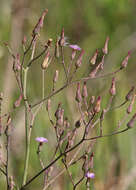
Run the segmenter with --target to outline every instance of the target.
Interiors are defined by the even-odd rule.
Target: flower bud
[[[79,103],[83,102],[82,101],[82,98],[80,90],[80,83],[78,81],[77,86],[76,95],[75,100]]]
[[[45,11],[43,12],[41,17],[39,18],[38,22],[35,27],[32,33],[32,36],[35,37],[40,31],[40,30],[43,26],[44,17],[45,17],[48,11],[48,9],[45,9],[47,10],[43,10]]]
[[[83,54],[85,53],[84,50],[82,50],[75,64],[77,70],[81,65],[82,63]]]
[[[128,129],[129,128],[132,128],[134,125],[135,120],[136,122],[136,112],[131,119],[127,124]]]
[[[55,116],[57,120],[60,118],[61,114],[61,108],[62,110],[61,105],[61,103],[59,103],[57,109],[55,113]]]
[[[127,107],[127,112],[128,114],[132,112],[133,105],[135,100],[135,95],[136,97],[135,93],[132,99],[128,108]]]
[[[96,103],[94,109],[93,108],[94,113],[99,113],[101,108],[101,97],[99,95],[96,101]]]
[[[121,68],[120,69],[126,68],[128,63],[128,59],[130,58],[130,52],[129,50],[128,54],[122,62],[121,64]]]
[[[60,47],[61,46],[64,46],[65,44],[64,29],[65,28],[62,28],[61,35],[59,42]]]
[[[47,51],[46,55],[42,64],[41,65],[42,69],[47,69],[49,65],[49,59],[50,55],[49,51]]]
[[[85,81],[83,85],[82,93],[82,97],[85,98],[89,97],[88,96],[87,88],[86,81]]]
[[[108,54],[108,47],[109,37],[107,37],[105,43],[104,48],[102,48],[102,50],[104,54]]]
[[[115,80],[115,76],[114,78],[113,76],[112,81],[111,87],[109,91],[112,96],[114,96],[116,93]]]
[[[134,91],[135,87],[133,85],[130,90],[126,96],[126,98],[125,96],[126,101],[130,101],[132,97],[132,95]]]
[[[98,50],[97,48],[94,54],[91,58],[89,62],[93,65],[95,65],[98,54]]]

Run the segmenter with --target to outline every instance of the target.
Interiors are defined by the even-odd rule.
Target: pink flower
[[[73,44],[70,45],[68,46],[74,50],[80,51],[82,49],[77,45],[71,45]]]
[[[38,142],[42,143],[46,142],[47,144],[48,140],[46,138],[42,137],[37,137],[35,140]]]
[[[95,174],[92,172],[87,172],[85,176],[86,177],[92,179],[96,178],[95,177]]]

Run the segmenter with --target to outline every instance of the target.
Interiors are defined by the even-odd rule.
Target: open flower
[[[86,177],[92,179],[96,178],[95,177],[95,174],[92,172],[87,172],[85,176]]]
[[[78,45],[74,45],[70,44],[69,46],[72,50],[71,60],[72,58],[72,61],[75,57],[77,51],[81,51],[81,49]]]
[[[70,48],[77,51],[80,51],[82,49],[77,45],[71,45],[73,44],[69,45]]]
[[[37,137],[35,140],[40,143],[45,143],[46,142],[47,144],[48,140],[46,138],[42,137]]]

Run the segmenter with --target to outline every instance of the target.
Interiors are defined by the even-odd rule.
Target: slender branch
[[[32,63],[42,56],[46,51],[48,49],[47,45],[46,47],[40,54],[35,57],[28,63],[28,67],[30,67]]]
[[[89,138],[83,139],[83,138],[75,145],[73,147],[62,153],[54,160],[47,166],[39,172],[27,182],[26,183],[26,184],[21,187],[20,190],[24,190],[26,186],[27,186],[38,177],[46,170],[50,167],[55,163],[63,156],[75,149],[84,141],[93,140],[102,138],[111,136],[119,134],[124,132],[130,129],[130,127],[129,129],[128,127],[124,129],[119,131],[114,132],[110,134],[108,134],[101,136],[97,136]]]
[[[109,73],[95,77],[94,78],[88,77],[83,78],[70,82],[68,82],[62,86],[62,87],[57,90],[53,92],[49,95],[43,99],[32,105],[31,108],[33,108],[38,105],[47,100],[53,96],[57,94],[63,90],[64,89],[71,85],[72,85],[79,82],[84,81],[93,80],[102,78],[114,75],[120,71],[120,69],[117,70],[111,73]]]
[[[0,167],[0,171],[6,176],[6,172],[1,168]]]

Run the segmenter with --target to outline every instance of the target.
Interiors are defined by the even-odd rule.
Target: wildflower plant
[[[40,36],[40,31],[43,26],[48,10],[46,9],[42,14],[32,32],[31,42],[28,45],[26,37],[22,40],[22,46],[23,52],[15,55],[7,43],[6,45],[13,60],[13,70],[17,83],[20,96],[14,103],[13,108],[10,112],[4,113],[2,111],[2,103],[4,96],[2,92],[0,95],[0,134],[5,137],[6,143],[5,147],[6,155],[5,162],[1,160],[0,171],[6,178],[7,190],[11,190],[15,189],[22,190],[29,189],[29,185],[35,181],[39,176],[43,175],[44,177],[42,190],[48,189],[61,174],[65,172],[68,176],[74,190],[82,184],[83,182],[86,189],[91,189],[91,185],[97,174],[94,168],[95,151],[94,146],[99,139],[104,138],[126,132],[133,127],[136,120],[136,112],[130,118],[135,100],[135,88],[133,85],[124,98],[124,102],[113,106],[113,101],[116,95],[116,75],[123,70],[126,69],[130,56],[130,51],[121,63],[120,67],[116,70],[109,73],[103,74],[105,58],[108,53],[108,49],[109,37],[107,37],[102,51],[101,61],[98,63],[98,58],[99,52],[98,48],[89,59],[90,68],[90,72],[82,77],[78,78],[76,74],[80,68],[84,67],[83,58],[85,51],[77,45],[67,44],[63,27],[60,37],[54,43],[51,38],[44,44],[43,49],[38,55],[36,53],[37,43]],[[23,106],[25,111],[25,148],[24,171],[20,175],[20,179],[23,176],[22,184],[18,184],[13,175],[9,171],[9,165],[10,139],[12,131],[12,114],[19,106]],[[41,167],[36,174],[31,174],[32,178],[28,178],[29,167],[30,163],[30,145],[32,142],[32,132],[35,125],[35,120],[39,112],[46,103],[46,109],[52,130],[52,133],[55,134],[56,140],[55,148],[51,150],[52,159],[48,160],[46,166],[41,155],[43,145],[44,146],[50,146],[49,140],[44,137],[38,137],[35,139],[38,143],[37,154]],[[63,107],[63,102],[59,102],[53,117],[51,113],[52,109],[52,100],[58,93],[63,92],[68,86],[73,86],[77,89],[73,98],[74,98],[78,110],[80,114],[77,119],[71,122]],[[41,63],[42,74],[41,78],[42,84],[42,98],[35,102],[31,102],[27,92],[28,90],[28,76],[31,71],[31,67],[44,55],[44,59]],[[120,128],[123,123],[124,117],[114,131],[108,134],[103,132],[104,122],[107,112],[120,108],[127,103],[130,103],[126,111],[125,118],[129,118],[127,124],[124,128]],[[112,79],[109,78],[109,88],[107,91],[111,97],[107,101],[107,106],[103,107],[102,102],[105,97],[101,95],[89,94],[87,85],[90,80],[100,79],[106,77],[112,77]],[[55,59],[59,60],[65,76],[63,85],[56,89],[56,85],[59,80],[60,70],[52,70],[54,74],[52,80],[48,85],[53,85],[49,94],[45,96],[45,74],[51,64],[53,64]],[[77,165],[79,162],[81,173],[78,178],[74,178],[70,169],[73,166]],[[53,180],[53,170],[55,170],[55,165],[60,159],[65,169],[58,172]],[[68,48],[71,49],[71,58],[69,63],[65,63],[64,50]],[[94,133],[96,126],[98,126],[98,133]],[[82,133],[79,139],[78,135],[82,129]],[[82,148],[84,144],[87,144],[83,150]],[[29,61],[27,56],[31,54]]]

